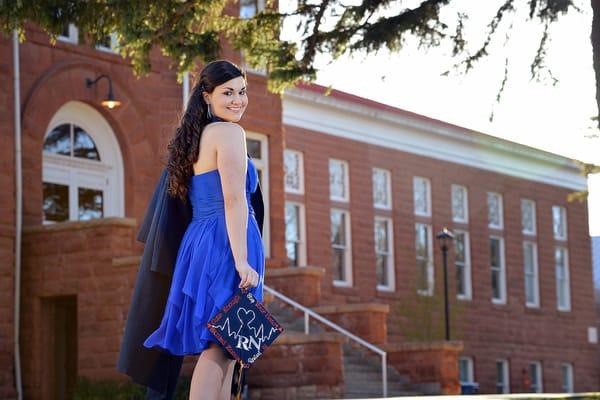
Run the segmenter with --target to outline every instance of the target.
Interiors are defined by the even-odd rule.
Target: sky
[[[333,60],[327,55],[317,56],[316,66],[319,70],[316,83],[424,115],[575,159],[600,165],[600,138],[589,138],[596,132],[591,117],[596,113],[594,76],[592,62],[592,50],[589,38],[592,14],[588,1],[574,0],[582,12],[573,12],[562,17],[550,27],[545,61],[557,83],[553,85],[549,73],[545,73],[540,81],[531,79],[529,66],[535,55],[543,30],[542,23],[527,20],[527,9],[518,9],[513,18],[508,18],[501,25],[490,46],[489,56],[482,60],[466,75],[451,68],[462,58],[452,58],[448,45],[427,51],[418,49],[414,40],[407,40],[401,51],[394,54],[381,50],[375,54],[358,54]],[[503,0],[472,1],[468,0],[454,0],[451,7],[443,8],[442,19],[450,25],[456,21],[456,13],[468,10],[469,19],[466,25],[467,50],[476,51],[486,37],[487,25]],[[600,176],[590,178],[590,234],[600,237]],[[284,27],[282,38],[289,40],[299,37],[293,22],[289,21]],[[508,81],[500,102],[495,100],[504,75],[505,63],[508,58]],[[395,7],[414,7],[421,2],[416,0],[395,1]],[[330,19],[323,25],[328,28],[334,20]],[[294,3],[282,3],[282,10]],[[383,13],[388,15],[398,11],[391,9]],[[350,0],[343,3],[355,3],[359,0]],[[440,76],[449,69],[449,76]],[[493,112],[493,121],[488,120]]]

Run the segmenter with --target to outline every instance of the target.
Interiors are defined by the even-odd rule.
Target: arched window
[[[106,120],[94,109],[88,105],[78,102],[69,102],[62,107],[52,119],[43,144],[43,202],[42,206],[44,223],[53,223],[71,220],[87,220],[112,216],[124,216],[123,197],[123,166],[120,149],[113,132]]]

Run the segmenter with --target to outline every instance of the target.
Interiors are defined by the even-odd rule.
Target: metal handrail
[[[387,397],[387,352],[351,333],[345,329],[320,315],[312,310],[302,305],[270,287],[264,284],[263,289],[281,300],[304,313],[304,328],[305,334],[309,335],[309,319],[311,317],[335,330],[357,343],[376,353],[381,357],[382,379],[382,385],[383,397]]]

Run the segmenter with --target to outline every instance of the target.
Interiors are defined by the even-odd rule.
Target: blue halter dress
[[[144,347],[160,349],[174,355],[197,355],[209,346],[209,342],[219,343],[206,327],[207,322],[212,319],[234,293],[240,283],[227,233],[223,196],[219,171],[215,169],[191,177],[188,195],[193,211],[193,217],[184,234],[178,253],[167,303],[160,326],[144,342]],[[252,159],[247,155],[246,198],[249,210],[247,224],[247,259],[250,266],[257,271],[259,278],[258,286],[249,290],[261,303],[263,298],[264,266],[264,250],[259,227],[250,200],[251,194],[257,190],[258,182],[258,174]]]

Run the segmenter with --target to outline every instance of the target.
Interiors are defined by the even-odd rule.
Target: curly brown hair
[[[176,129],[175,133],[168,146],[168,157],[167,168],[169,175],[168,194],[173,197],[178,197],[186,203],[190,179],[193,175],[193,166],[198,158],[200,146],[200,140],[204,127],[213,120],[222,120],[217,117],[209,118],[207,111],[208,106],[203,97],[203,92],[212,93],[216,87],[230,80],[240,76],[246,79],[246,72],[233,63],[227,60],[216,60],[205,65],[195,83],[179,125]]]

